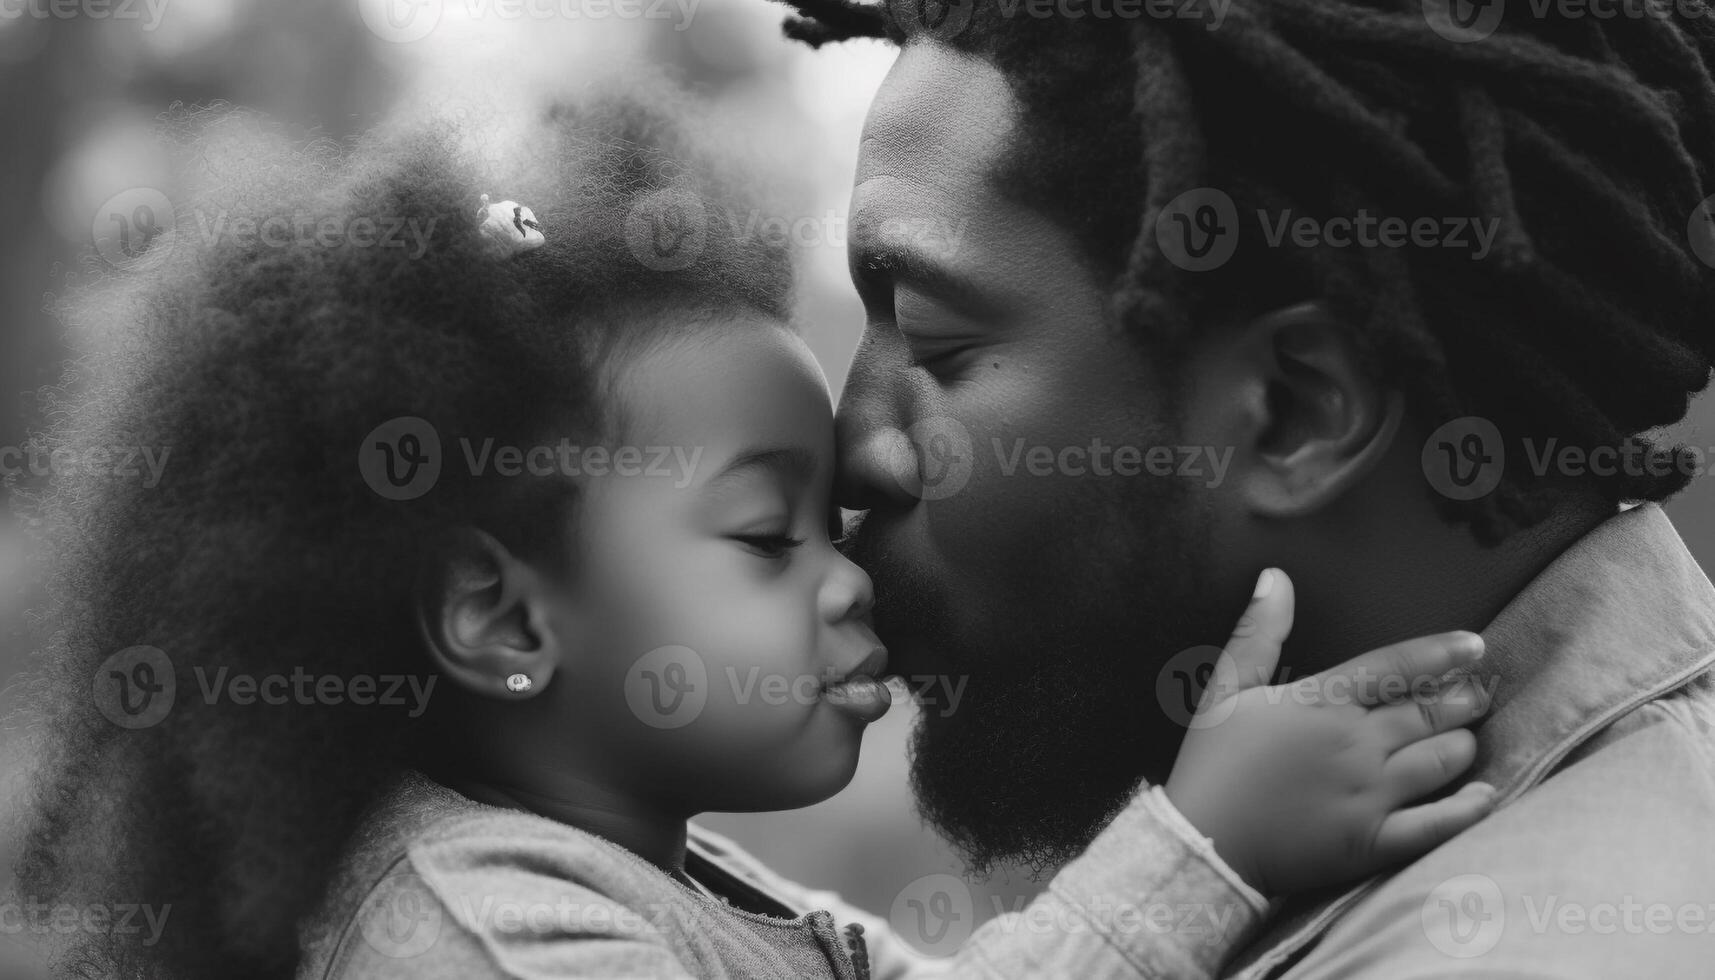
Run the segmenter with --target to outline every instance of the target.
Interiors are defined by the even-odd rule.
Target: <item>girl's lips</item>
[[[864,723],[874,722],[887,712],[892,702],[892,693],[880,678],[887,666],[886,648],[876,647],[842,679],[825,684],[822,698],[831,705]]]
[[[873,678],[879,678],[883,676],[888,663],[888,653],[886,649],[878,644],[870,650],[868,654],[844,675],[838,683],[849,681],[861,676]]]
[[[887,712],[892,702],[892,693],[882,681],[868,675],[856,674],[846,680],[828,685],[823,691],[823,700],[837,709],[866,724],[877,720]]]

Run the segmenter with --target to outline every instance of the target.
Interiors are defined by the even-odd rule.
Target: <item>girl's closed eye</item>
[[[772,559],[785,558],[791,551],[804,543],[804,539],[793,537],[788,533],[783,531],[762,532],[728,535],[731,539],[738,542],[759,556]]]

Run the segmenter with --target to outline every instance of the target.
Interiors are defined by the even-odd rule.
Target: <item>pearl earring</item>
[[[528,675],[521,673],[513,673],[506,680],[506,688],[513,693],[526,693],[533,687],[533,681]]]

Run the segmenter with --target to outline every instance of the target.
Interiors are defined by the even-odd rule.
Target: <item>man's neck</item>
[[[1297,621],[1283,658],[1299,674],[1323,669],[1367,651],[1416,636],[1454,630],[1481,631],[1559,555],[1614,512],[1603,503],[1564,507],[1537,525],[1515,532],[1495,548],[1478,546],[1468,527],[1449,523],[1402,527],[1395,521],[1391,527],[1356,532],[1358,552],[1349,562],[1328,562],[1327,569],[1294,574],[1300,597]]]

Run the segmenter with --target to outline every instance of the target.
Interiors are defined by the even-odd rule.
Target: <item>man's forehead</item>
[[[1001,72],[984,59],[937,44],[910,44],[904,49],[877,94],[866,121],[855,180],[858,185],[874,177],[895,177],[927,182],[976,180],[984,178],[1013,135],[1018,113],[1016,102]]]

